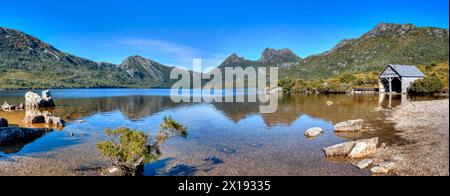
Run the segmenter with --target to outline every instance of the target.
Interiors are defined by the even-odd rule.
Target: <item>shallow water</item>
[[[186,138],[173,138],[163,145],[163,156],[160,162],[145,165],[145,175],[319,175],[368,175],[369,171],[357,169],[344,161],[325,159],[322,148],[347,141],[378,136],[382,142],[393,143],[403,142],[394,135],[395,131],[392,124],[386,122],[380,108],[395,107],[409,99],[401,96],[391,97],[375,95],[284,95],[280,97],[278,111],[273,114],[259,114],[259,105],[255,103],[186,103],[176,104],[171,101],[168,89],[149,90],[137,89],[73,89],[71,90],[52,90],[57,107],[52,113],[65,119],[69,122],[63,130],[52,132],[30,143],[14,146],[0,147],[0,159],[11,157],[33,157],[37,159],[36,165],[45,165],[50,164],[54,167],[61,167],[61,175],[85,174],[87,168],[103,164],[103,161],[95,147],[95,143],[104,140],[103,129],[108,128],[113,129],[124,126],[155,134],[164,115],[171,115],[177,121],[187,126],[190,135]],[[366,123],[363,132],[355,134],[344,134],[336,135],[333,131],[333,124],[342,121],[362,118]],[[18,104],[24,100],[25,91],[2,91],[0,95],[0,102],[7,101],[11,104]],[[14,125],[25,126],[21,121],[24,116],[24,111],[10,112],[0,111],[0,115]],[[305,137],[303,132],[312,127],[323,127],[324,134],[312,140]],[[36,166],[22,162],[24,169],[29,169]],[[332,106],[327,106],[327,101],[335,102]],[[37,128],[45,125],[32,125]]]

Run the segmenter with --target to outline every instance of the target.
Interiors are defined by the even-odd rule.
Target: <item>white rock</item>
[[[372,138],[374,139],[361,140],[357,141],[355,145],[352,150],[348,156],[350,158],[356,159],[357,158],[363,158],[369,156],[370,156],[376,153],[378,142],[378,138]]]
[[[348,155],[352,150],[356,143],[354,142],[347,142],[345,143],[344,143],[336,145],[330,147],[324,148],[324,150],[326,157],[341,156],[348,156]]]
[[[315,137],[321,135],[323,133],[323,129],[319,127],[316,127],[308,129],[305,133],[305,136],[310,137]]]
[[[334,104],[333,102],[329,101],[327,101],[327,106],[330,106]]]
[[[394,167],[394,163],[390,162],[384,162],[379,165],[375,167],[374,167],[370,170],[372,173],[373,174],[385,174],[390,172],[393,168]]]
[[[372,138],[374,139],[357,140],[359,141],[348,142],[329,147],[325,148],[324,150],[326,157],[341,156],[345,156],[351,158],[364,158],[368,156],[370,156],[376,153],[376,147],[378,143],[378,138]]]
[[[356,166],[360,169],[364,169],[368,167],[373,164],[373,160],[371,159],[365,159],[356,164]]]

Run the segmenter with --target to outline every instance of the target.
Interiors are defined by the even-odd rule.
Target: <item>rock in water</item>
[[[384,162],[382,163],[378,166],[372,168],[371,170],[372,174],[384,174],[388,173],[393,169],[394,165],[394,163],[390,162]]]
[[[55,104],[52,97],[51,98],[51,94],[49,90],[47,90],[42,92],[42,96],[40,96],[37,94],[33,92],[27,92],[25,95],[25,104],[27,107],[38,108],[48,108],[55,107]]]
[[[66,123],[65,122],[64,120],[59,117],[53,116],[45,116],[45,123],[49,125],[52,125],[58,127],[64,127]]]
[[[368,167],[373,164],[373,160],[371,159],[365,159],[356,164],[356,166],[360,169],[364,169]]]
[[[359,158],[363,158],[369,156],[370,156],[376,153],[378,142],[378,138],[372,138],[374,139],[363,140],[357,141],[355,145],[352,150],[348,156],[350,158],[356,159]]]
[[[25,116],[23,122],[26,123],[45,123],[45,118],[48,114],[48,112],[47,111],[41,112],[40,110],[34,109],[27,109],[25,113]]]
[[[376,148],[378,144],[378,138],[372,138],[374,139],[357,140],[359,141],[348,142],[325,148],[324,150],[326,157],[341,156],[345,156],[351,158],[363,158],[369,156],[370,156],[376,153]]]
[[[364,120],[360,119],[356,120],[351,120],[344,122],[339,123],[334,126],[335,132],[353,132],[360,131],[363,127]]]
[[[8,127],[8,121],[5,119],[1,117],[0,118],[0,127]]]
[[[41,136],[50,131],[49,129],[34,129],[15,127],[0,127],[0,146],[5,145],[13,145],[18,143],[31,141]]]
[[[316,128],[312,128],[308,129],[305,133],[305,136],[310,137],[310,138],[315,137],[323,133],[323,129],[318,127],[314,127]]]
[[[348,142],[340,144],[325,148],[324,150],[326,157],[341,156],[348,156],[352,150],[356,143],[354,142]]]

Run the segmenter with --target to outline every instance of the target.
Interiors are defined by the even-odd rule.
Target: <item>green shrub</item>
[[[161,155],[160,146],[163,143],[170,137],[176,135],[187,136],[187,128],[173,121],[172,117],[168,118],[164,117],[164,121],[160,125],[160,130],[155,140],[151,142],[150,137],[141,131],[134,130],[124,127],[119,128],[115,130],[106,129],[104,133],[108,136],[109,141],[98,143],[97,146],[103,156],[110,159],[113,165],[119,168],[123,175],[134,176],[143,174],[143,168],[144,164],[157,161]]]
[[[354,75],[350,74],[345,74],[340,77],[340,82],[348,84],[352,84],[357,78]]]
[[[412,83],[410,88],[410,92],[416,94],[431,94],[440,92],[444,87],[444,83],[438,78],[433,76],[431,77],[426,77],[423,79],[416,80],[416,81]]]

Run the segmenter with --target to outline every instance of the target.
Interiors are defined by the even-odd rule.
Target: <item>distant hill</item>
[[[127,59],[120,66],[109,63],[100,63],[79,57],[60,51],[52,46],[32,36],[16,30],[5,28],[0,28],[0,74],[0,89],[45,88],[79,88],[130,87],[143,88],[167,86],[170,84],[169,77],[171,68],[152,61],[137,57],[131,57]]]
[[[286,67],[292,64],[301,60],[302,59],[289,49],[283,49],[279,50],[268,48],[263,51],[261,58],[257,61],[263,64],[270,65],[276,65],[282,67]]]
[[[323,78],[345,73],[351,73],[373,71],[379,71],[388,64],[396,64],[419,65],[448,61],[449,55],[449,31],[446,29],[427,27],[422,28],[411,24],[396,24],[380,23],[375,28],[356,39],[346,39],[342,41],[332,49],[322,54],[309,57],[301,60],[294,65],[280,69],[280,77],[284,77],[288,76],[292,78],[314,79]]]

